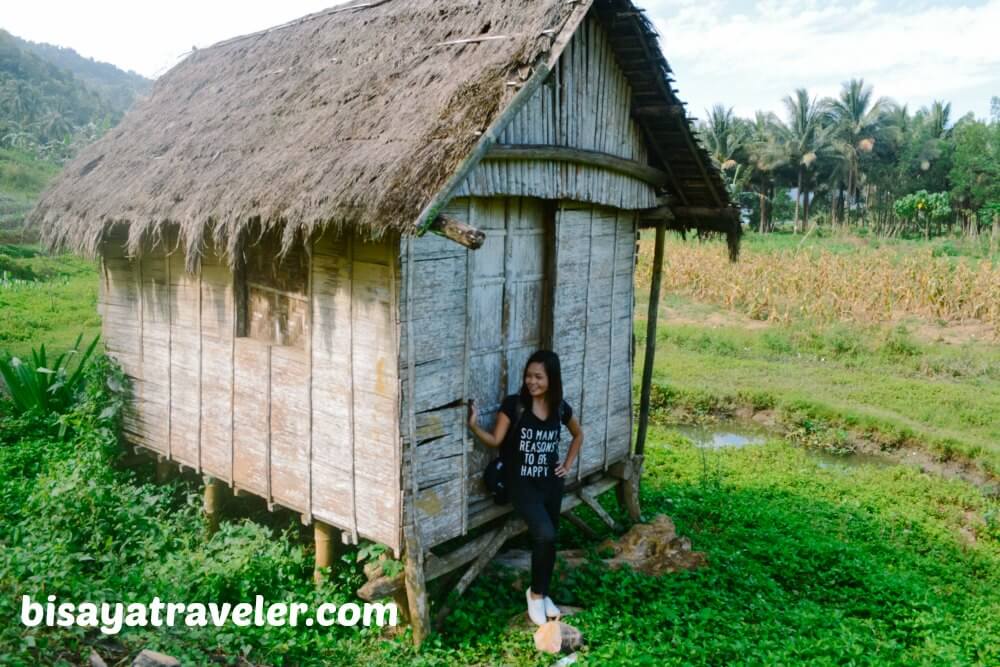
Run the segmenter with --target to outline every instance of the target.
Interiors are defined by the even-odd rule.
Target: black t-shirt
[[[506,397],[499,408],[507,416],[511,423],[503,444],[504,450],[502,454],[505,465],[509,466],[510,481],[524,481],[556,478],[555,469],[559,461],[559,448],[561,429],[560,423],[567,426],[572,417],[572,408],[563,400],[558,414],[553,414],[544,422],[537,417],[529,406],[523,406],[519,424],[517,414],[518,394],[513,394]]]

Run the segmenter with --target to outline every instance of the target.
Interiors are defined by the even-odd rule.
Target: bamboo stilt
[[[210,477],[205,477],[204,500],[204,509],[209,536],[215,533],[219,530],[223,500],[225,492],[225,487],[221,481]]]
[[[314,581],[318,588],[325,580],[326,575],[323,569],[332,567],[337,557],[342,551],[342,543],[338,529],[321,521],[313,521],[314,530],[315,556]]]
[[[166,483],[175,477],[177,471],[171,462],[167,458],[160,457],[157,461],[155,475],[156,483],[161,484]]]

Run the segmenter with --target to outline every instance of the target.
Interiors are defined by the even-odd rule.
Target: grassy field
[[[1000,498],[963,481],[901,465],[825,466],[798,443],[845,451],[856,433],[889,447],[922,447],[942,458],[968,458],[993,471],[999,467],[1000,357],[987,323],[925,320],[916,312],[892,321],[842,321],[815,316],[755,320],[738,301],[727,304],[672,288],[664,295],[658,339],[654,410],[642,495],[644,516],[666,513],[708,558],[708,567],[658,578],[603,570],[596,560],[574,571],[558,566],[555,600],[584,608],[572,621],[588,639],[577,665],[997,665],[1000,656]],[[258,593],[270,599],[347,602],[363,579],[355,548],[321,591],[311,587],[311,537],[290,512],[269,513],[249,499],[231,505],[221,531],[209,538],[200,519],[200,482],[191,475],[166,485],[154,485],[152,464],[121,468],[115,430],[114,370],[94,367],[85,402],[66,418],[73,436],[62,440],[52,419],[0,418],[0,618],[15,618],[19,595],[50,593],[69,600],[180,600],[243,601]],[[145,647],[161,650],[192,664],[333,665],[551,665],[554,660],[535,651],[529,634],[511,627],[510,619],[523,614],[523,596],[504,575],[480,578],[457,603],[444,632],[432,637],[419,654],[402,638],[359,629],[192,628],[170,631],[131,629],[113,638],[65,629],[30,630],[15,622],[0,624],[0,665],[77,664],[94,648],[119,660]],[[1,288],[0,346],[22,351],[39,342],[70,343],[80,331],[96,332],[96,272],[88,261],[42,257],[32,249],[0,248],[0,260],[35,283],[9,282]],[[771,437],[762,445],[716,450],[701,449],[668,426],[677,415],[706,419],[741,411],[767,413],[809,437]],[[862,263],[868,252],[849,240],[813,238],[800,251],[820,257],[829,252]],[[799,251],[797,238],[749,239],[743,259],[766,265],[768,253]],[[561,547],[586,547],[594,544],[564,523]],[[671,243],[671,259],[711,248]],[[603,536],[608,529],[586,508],[575,510]],[[620,521],[624,519],[609,493],[601,501]],[[648,268],[642,265],[637,294],[647,291]],[[893,252],[923,251],[901,243]]]
[[[873,438],[887,447],[910,445],[925,447],[941,457],[965,457],[995,474],[1000,473],[1000,360],[1000,342],[994,337],[993,324],[982,320],[922,318],[916,313],[932,308],[915,302],[911,309],[879,320],[872,317],[838,319],[815,304],[815,284],[822,284],[822,274],[802,278],[802,263],[810,258],[837,256],[848,274],[862,274],[869,266],[870,250],[841,239],[815,239],[788,262],[789,240],[749,237],[741,261],[759,269],[770,266],[765,283],[786,286],[782,296],[784,312],[794,314],[767,319],[747,303],[725,297],[745,291],[745,286],[718,287],[717,298],[699,297],[690,285],[676,286],[676,277],[666,276],[660,314],[655,382],[676,401],[703,413],[742,406],[777,409],[789,419],[816,419]],[[680,266],[700,271],[705,283],[723,284],[711,262],[699,267],[693,260],[722,250],[706,245],[673,243],[668,244],[665,272]],[[646,303],[638,304],[637,340],[644,343]],[[860,312],[845,294],[843,309]],[[905,243],[891,251],[904,254],[912,250]],[[992,271],[986,259],[975,259],[984,271]],[[646,247],[642,259],[650,257]]]
[[[94,262],[67,255],[55,257],[47,256],[34,246],[14,245],[0,245],[0,311],[3,315],[0,325],[0,352],[5,350],[15,355],[29,354],[32,345],[44,343],[52,350],[67,350],[80,333],[87,341],[100,332],[100,319],[97,313],[97,273]]]

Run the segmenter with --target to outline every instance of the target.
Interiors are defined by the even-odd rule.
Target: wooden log
[[[594,511],[604,523],[608,525],[612,530],[617,531],[621,530],[620,526],[600,504],[594,496],[585,488],[579,491],[580,497],[584,504]]]
[[[646,345],[640,399],[640,408],[638,429],[634,455],[639,456],[643,455],[649,416],[650,393],[653,368],[655,357],[655,349],[658,309],[662,272],[665,232],[665,225],[657,225],[656,232],[647,324]],[[636,516],[632,520],[638,520]]]
[[[463,246],[476,251],[483,245],[486,236],[484,232],[445,214],[441,214],[429,227],[430,231],[437,233]]]
[[[508,146],[504,145],[494,145],[486,153],[485,159],[506,161],[513,160],[529,160],[563,162],[576,165],[584,165],[628,175],[653,186],[664,187],[670,180],[665,172],[648,165],[606,153],[563,146],[529,145]]]

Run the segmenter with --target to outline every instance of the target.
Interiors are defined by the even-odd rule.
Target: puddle
[[[747,446],[764,444],[767,439],[767,433],[762,429],[743,426],[735,423],[726,423],[723,428],[721,424],[709,426],[691,425],[676,425],[671,428],[691,440],[696,446],[709,449],[739,448]]]
[[[672,425],[672,429],[689,439],[698,447],[708,449],[742,448],[748,446],[764,444],[769,437],[781,437],[763,428],[732,421],[724,421],[709,425]],[[886,457],[868,453],[835,454],[827,452],[805,449],[807,457],[815,461],[821,469],[846,469],[868,465],[880,467],[889,467],[897,463]]]

